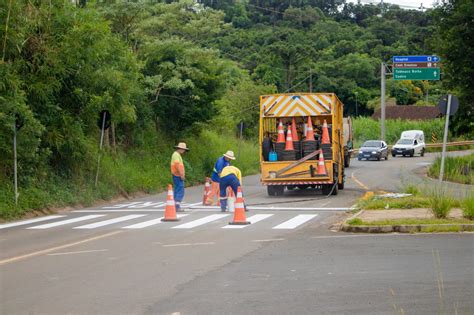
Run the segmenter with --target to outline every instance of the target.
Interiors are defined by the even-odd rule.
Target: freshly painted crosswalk
[[[130,230],[151,229],[165,229],[188,230],[196,228],[214,228],[226,230],[238,229],[264,229],[289,230],[298,228],[317,217],[317,214],[276,213],[260,213],[249,215],[246,220],[252,224],[246,225],[229,225],[228,223],[232,221],[233,213],[217,213],[211,214],[200,212],[190,212],[188,213],[178,213],[179,222],[162,222],[163,216],[151,213],[131,214],[126,215],[113,213],[93,214],[85,214],[80,216],[70,217],[63,215],[50,216],[5,224],[0,225],[0,229],[18,227],[22,227],[32,230],[50,230],[67,227],[77,230],[90,230],[104,228],[126,229]],[[86,224],[83,223],[86,221],[91,221]],[[51,222],[41,223],[45,221]]]
[[[121,222],[138,218],[145,216],[144,214],[140,214],[136,215],[129,215],[112,219],[107,220],[89,224],[73,228],[76,229],[94,229],[96,228],[105,226],[110,225]]]
[[[303,224],[317,216],[317,214],[301,214],[293,218],[274,227],[272,228],[275,229],[293,229]]]
[[[106,215],[86,215],[86,216],[74,218],[66,220],[51,223],[30,227],[27,229],[46,229],[59,226],[64,225],[70,224],[93,219],[105,216]]]

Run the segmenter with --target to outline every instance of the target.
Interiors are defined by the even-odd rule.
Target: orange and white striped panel
[[[326,94],[304,94],[300,95],[270,95],[262,98],[261,103],[263,110],[263,116],[283,117],[306,116],[313,116],[331,113],[332,108],[331,101],[331,96]]]

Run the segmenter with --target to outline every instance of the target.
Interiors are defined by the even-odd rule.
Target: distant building
[[[443,116],[442,114],[436,106],[427,106],[399,105],[394,106],[386,106],[385,113],[386,119],[393,119],[416,120],[428,120],[438,118]],[[380,109],[377,109],[371,117],[376,120],[380,119]]]

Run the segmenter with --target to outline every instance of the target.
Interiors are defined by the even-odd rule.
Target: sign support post
[[[16,122],[14,122],[13,129],[13,143],[14,163],[14,185],[15,203],[16,207],[18,203],[18,196],[19,198],[18,189],[18,182],[17,163],[17,127]]]
[[[381,140],[385,142],[385,103],[386,83],[386,74],[385,65],[382,61],[381,66],[381,115],[380,119],[381,125]]]
[[[451,105],[452,95],[448,94],[446,117],[445,127],[443,140],[442,151],[441,162],[440,167],[439,182],[441,183],[443,180],[444,172],[444,168],[446,153],[446,145],[447,141],[448,133],[449,118],[451,113]]]
[[[97,170],[95,180],[95,187],[97,187],[99,173],[100,163],[102,152],[103,140],[104,136],[104,132],[106,120],[106,116],[107,114],[104,110],[102,120],[101,134],[100,143],[100,149],[98,159]]]

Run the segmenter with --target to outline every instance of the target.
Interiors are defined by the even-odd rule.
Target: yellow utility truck
[[[293,93],[289,94],[283,94],[261,95],[260,100],[260,122],[259,129],[261,180],[262,184],[267,186],[268,195],[283,195],[285,188],[291,190],[296,189],[321,188],[324,195],[336,195],[339,189],[344,189],[344,165],[343,104],[334,93]]]

